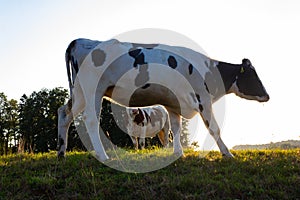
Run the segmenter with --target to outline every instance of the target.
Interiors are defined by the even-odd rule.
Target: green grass
[[[204,157],[199,157],[199,153],[189,150],[185,152],[185,157],[179,159],[163,169],[147,173],[125,173],[110,168],[102,164],[89,154],[84,152],[69,152],[65,160],[57,160],[55,152],[43,154],[28,154],[4,156],[0,157],[0,199],[261,199],[300,199],[300,149],[294,150],[270,150],[232,151],[235,156],[235,159],[223,159],[219,152],[210,152]],[[147,156],[147,152],[138,152],[143,155]]]

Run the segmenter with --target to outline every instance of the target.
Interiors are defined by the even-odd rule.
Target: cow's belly
[[[198,112],[198,104],[195,104],[194,100],[190,96],[190,94],[182,92],[181,96],[177,96],[169,89],[163,86],[156,84],[151,83],[148,87],[142,87],[137,89],[133,92],[126,87],[123,87],[122,90],[118,89],[117,92],[114,92],[114,87],[111,87],[107,90],[105,95],[110,98],[122,105],[132,107],[139,107],[155,105],[157,104],[165,106],[167,109],[179,114],[188,119],[193,118]]]

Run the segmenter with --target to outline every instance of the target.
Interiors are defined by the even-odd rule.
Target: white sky
[[[87,38],[101,40],[106,40],[124,32],[142,28],[158,28],[171,30],[183,34],[199,44],[212,58],[232,63],[240,63],[243,58],[249,58],[255,67],[271,98],[269,102],[262,104],[241,99],[233,95],[229,95],[225,98],[226,106],[226,117],[222,127],[222,136],[225,143],[230,147],[239,144],[251,144],[272,142],[290,139],[299,139],[300,133],[298,114],[300,110],[299,104],[300,64],[297,60],[300,56],[300,2],[296,0],[251,0],[247,1],[233,0],[186,1],[170,0],[125,0],[87,0],[83,1],[75,0],[53,0],[49,1],[31,0],[0,0],[0,58],[1,62],[0,85],[0,92],[4,92],[9,98],[19,99],[23,93],[30,94],[43,88],[68,87],[64,58],[65,49],[72,40],[78,38]],[[207,131],[202,127],[202,122],[198,122],[201,126],[199,135],[205,136]]]

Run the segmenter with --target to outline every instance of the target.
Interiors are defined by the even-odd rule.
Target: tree
[[[33,108],[34,108],[33,101],[32,97],[26,97],[28,96],[24,94],[21,98],[20,100],[19,107],[19,121],[20,133],[20,137],[22,141],[22,147],[18,147],[23,151],[30,152],[32,152],[33,148],[33,126],[34,110],[30,109]]]
[[[18,107],[18,103],[16,100],[12,99],[8,101],[7,114],[8,117],[7,122],[7,131],[6,144],[9,149],[10,152],[16,152],[19,139],[19,126]]]
[[[10,152],[16,151],[16,143],[18,139],[18,106],[17,101],[13,99],[7,101],[7,97],[4,93],[0,93],[0,143],[0,155],[4,154],[8,154]]]
[[[65,103],[65,100],[68,96],[67,90],[60,88],[55,88],[51,90],[43,89],[38,92],[34,92],[28,97],[25,95],[23,95],[20,101],[19,107],[20,132],[24,145],[24,151],[29,152],[46,152],[50,150],[55,150],[57,146],[57,109]]]
[[[7,97],[3,94],[5,93],[0,93],[0,125],[0,155],[3,155],[5,152],[5,138],[6,132],[5,134],[6,127],[6,123],[7,117],[6,113],[7,101]]]

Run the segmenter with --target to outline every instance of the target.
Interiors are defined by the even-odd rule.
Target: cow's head
[[[236,78],[236,80],[231,89],[231,91],[235,93],[237,96],[250,100],[256,100],[260,102],[265,102],[269,100],[269,96],[264,87],[249,59],[243,59],[242,63],[240,66],[239,72]]]

